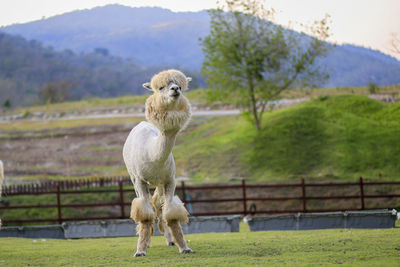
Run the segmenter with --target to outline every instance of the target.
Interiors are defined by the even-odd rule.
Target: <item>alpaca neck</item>
[[[146,119],[156,127],[160,131],[156,139],[152,153],[154,160],[159,161],[166,161],[171,153],[178,133],[181,129],[185,127],[191,116],[190,105],[187,99],[183,96],[180,97],[179,101],[171,105],[166,105],[154,95],[151,95],[146,102]]]
[[[154,144],[153,151],[155,153],[151,153],[153,157],[153,161],[162,163],[166,161],[170,155],[175,144],[176,139],[177,131],[167,132],[163,131],[165,132],[160,131],[158,135]]]

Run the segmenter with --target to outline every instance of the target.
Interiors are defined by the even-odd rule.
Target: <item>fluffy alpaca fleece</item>
[[[180,130],[185,128],[191,116],[191,109],[190,104],[186,97],[182,95],[176,100],[171,99],[168,94],[162,93],[162,90],[166,90],[168,85],[172,82],[180,86],[182,92],[188,88],[188,83],[191,79],[187,79],[181,72],[174,70],[166,70],[152,77],[150,90],[151,90],[155,93],[146,100],[146,109],[145,111],[146,119],[161,131]],[[148,84],[143,84],[147,89]]]
[[[142,221],[153,221],[155,217],[155,215],[154,211],[152,207],[148,202],[141,198],[136,198],[132,200],[131,209],[131,216],[130,216],[134,221],[138,223]]]
[[[160,101],[161,97],[157,97],[157,95],[151,95],[146,101],[146,112],[145,110],[146,119],[154,125],[160,130],[165,132],[169,131],[178,130],[183,130],[186,126],[191,116],[191,111],[189,101],[182,95],[177,103],[169,104],[167,101],[161,100]]]
[[[167,70],[154,75],[150,83],[144,83],[143,87],[154,92],[146,101],[146,118],[148,122],[142,122],[132,129],[125,143],[123,150],[123,158],[135,188],[137,198],[133,200],[131,210],[131,217],[139,224],[137,229],[139,235],[136,256],[145,256],[147,247],[150,242],[150,238],[153,231],[150,226],[154,221],[154,215],[157,215],[159,229],[164,232],[168,245],[177,244],[181,253],[192,253],[191,249],[187,247],[179,222],[188,223],[188,213],[179,198],[174,196],[176,183],[175,178],[175,165],[172,150],[176,140],[176,136],[187,124],[191,115],[191,110],[189,102],[183,95],[183,91],[188,88],[188,83],[191,79],[178,70]],[[149,190],[149,185],[155,185],[156,189],[152,199]]]
[[[163,210],[163,219],[168,222],[171,221],[175,220],[180,221],[185,224],[188,223],[188,213],[180,199],[176,196],[173,197],[172,203]]]

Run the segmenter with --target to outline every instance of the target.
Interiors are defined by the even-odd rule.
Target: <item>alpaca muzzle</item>
[[[180,96],[180,92],[181,88],[177,85],[173,83],[172,82],[169,86],[169,95],[175,98],[175,99],[179,97]]]

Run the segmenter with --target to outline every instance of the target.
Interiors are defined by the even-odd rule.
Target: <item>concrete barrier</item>
[[[313,213],[303,213],[255,217],[248,220],[248,223],[251,231],[282,230],[300,230],[323,229],[348,228],[365,228],[369,229],[380,228],[391,228],[395,227],[395,222],[397,218],[397,210],[371,210],[369,211],[357,211],[335,212]]]
[[[135,236],[136,231],[136,227],[132,220],[128,219],[122,220],[115,220],[93,221],[86,221],[66,222],[62,224],[64,231],[65,238],[85,238],[108,237],[114,237]]]
[[[131,219],[125,219],[123,220],[86,221],[66,222],[61,225],[45,226],[32,226],[10,227],[3,227],[0,231],[0,237],[15,237],[38,238],[87,238],[110,237],[136,236],[136,225]],[[186,234],[216,232],[239,232],[239,227],[241,216],[237,215],[231,216],[212,216],[190,217],[188,225],[182,225],[183,232]],[[156,223],[154,235],[161,235],[157,227]]]
[[[77,238],[100,237],[132,236],[136,236],[136,225],[130,218],[125,220],[90,221],[67,222],[62,225],[64,229],[65,237],[68,238]],[[241,216],[237,215],[233,216],[212,216],[190,217],[188,224],[182,226],[183,234],[187,234],[213,232],[239,232],[239,227]],[[158,229],[156,222],[155,227],[154,235],[162,235]]]
[[[64,231],[61,225],[48,225],[46,226],[29,226],[7,227],[2,227],[0,230],[0,237],[13,237],[34,238],[40,238],[61,239],[65,239]]]

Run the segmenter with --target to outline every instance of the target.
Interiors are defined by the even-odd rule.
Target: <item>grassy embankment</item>
[[[130,266],[275,266],[335,266],[339,264],[346,266],[398,266],[400,259],[400,233],[399,228],[394,229],[370,230],[328,230],[251,232],[245,231],[238,233],[214,233],[186,235],[187,243],[196,253],[183,255],[179,254],[176,247],[167,247],[163,237],[159,236],[152,239],[152,247],[148,249],[147,257],[133,258],[137,237],[69,240],[56,240],[5,238],[0,238],[0,264],[6,266]]]
[[[300,176],[322,180],[353,180],[360,176],[376,180],[398,180],[400,176],[400,103],[389,105],[361,96],[346,95],[342,96],[323,97],[295,106],[264,114],[263,127],[259,133],[242,117],[211,118],[204,123],[193,120],[192,126],[179,139],[179,143],[174,150],[179,172],[199,183],[203,182],[226,181],[233,177],[243,177],[252,181],[271,181],[296,179]]]

